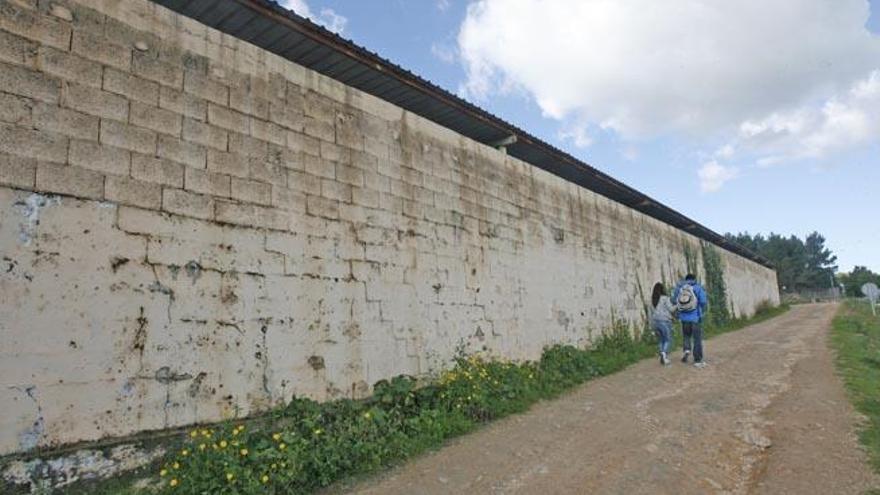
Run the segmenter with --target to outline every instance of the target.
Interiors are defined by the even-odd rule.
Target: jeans
[[[658,338],[659,352],[663,354],[668,353],[672,336],[672,322],[664,320],[653,320],[653,327]]]
[[[702,329],[699,322],[682,322],[683,344],[683,351],[691,351],[691,341],[693,341],[693,354],[695,362],[701,362],[703,358],[702,333]]]

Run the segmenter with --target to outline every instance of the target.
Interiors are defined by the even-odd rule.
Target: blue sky
[[[609,2],[509,0],[286,0],[287,5],[331,26],[341,34],[561,148],[719,232],[777,232],[802,236],[816,229],[826,236],[844,272],[859,264],[880,272],[880,39],[880,0],[742,0],[712,12],[691,9],[693,2],[670,2],[653,11],[634,0],[622,0],[613,8],[593,6]]]

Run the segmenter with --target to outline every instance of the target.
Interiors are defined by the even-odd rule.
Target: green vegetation
[[[880,318],[873,316],[867,303],[859,301],[851,301],[843,304],[833,322],[832,343],[837,352],[837,365],[856,409],[868,418],[860,433],[860,440],[868,450],[873,468],[880,474],[880,385]]]
[[[704,283],[706,288],[709,301],[709,308],[706,320],[715,326],[723,326],[731,319],[730,310],[728,306],[726,284],[724,278],[724,269],[722,259],[717,250],[710,243],[702,243],[702,254],[705,276]]]
[[[839,282],[843,284],[845,288],[847,297],[862,297],[861,288],[865,283],[873,283],[880,286],[880,274],[875,273],[871,270],[864,266],[855,266],[853,270],[849,273],[843,273],[838,275]]]
[[[373,397],[363,401],[339,400],[322,404],[306,399],[295,399],[289,404],[257,419],[193,429],[170,448],[173,452],[156,467],[157,480],[152,491],[164,493],[201,494],[298,493],[309,492],[344,478],[377,470],[443,444],[445,440],[469,431],[486,422],[525,410],[536,401],[555,397],[591,379],[618,371],[657,352],[652,331],[632,331],[622,322],[616,322],[589,351],[562,345],[546,348],[539,361],[516,363],[477,355],[457,357],[453,369],[441,372],[426,383],[404,376],[376,383]],[[755,317],[749,320],[732,320],[725,326],[707,325],[706,335],[715,335],[781,314],[786,307],[773,308],[768,302]],[[100,487],[90,487],[89,493],[108,493]]]
[[[760,234],[754,236],[747,233],[733,234],[726,234],[727,238],[770,260],[777,272],[780,290],[784,292],[796,292],[805,290],[826,289],[832,287],[837,258],[825,245],[826,238],[817,232],[813,232],[803,240],[793,235],[786,237],[772,232],[766,237]]]

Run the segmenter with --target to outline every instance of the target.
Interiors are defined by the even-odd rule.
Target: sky
[[[566,151],[716,231],[805,235],[818,230],[836,255],[842,272],[862,264],[880,273],[880,115],[880,0],[667,0],[661,3],[638,0],[277,0],[282,4]]]

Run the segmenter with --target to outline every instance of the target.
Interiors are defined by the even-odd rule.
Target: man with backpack
[[[693,340],[694,367],[704,367],[701,324],[703,315],[706,311],[708,303],[707,295],[703,287],[697,282],[695,274],[687,274],[684,280],[678,284],[672,296],[678,310],[678,315],[682,325],[683,343],[683,353],[682,362],[687,364],[691,351],[691,344]]]

